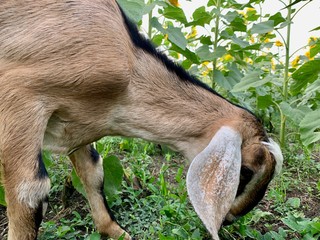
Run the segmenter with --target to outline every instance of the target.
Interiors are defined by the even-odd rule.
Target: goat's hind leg
[[[91,209],[92,215],[96,226],[98,231],[102,234],[117,239],[125,233],[125,240],[130,240],[131,238],[117,223],[111,213],[107,204],[103,191],[103,180],[104,176],[101,157],[93,147],[89,145],[81,148],[76,151],[69,156],[75,168],[77,173],[81,180],[84,186]]]

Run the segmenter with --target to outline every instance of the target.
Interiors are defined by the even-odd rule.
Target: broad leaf
[[[257,87],[263,85],[272,80],[273,79],[269,76],[261,80],[260,79],[260,71],[255,71],[247,75],[237,84],[233,87],[232,92],[237,92],[244,91],[252,87]]]
[[[121,185],[124,172],[121,164],[119,159],[115,156],[109,156],[109,157],[103,159],[104,179],[104,191],[108,198],[108,201],[112,201],[114,199],[114,195],[118,193],[121,189]]]
[[[265,109],[269,107],[270,106],[274,105],[273,100],[271,95],[266,95],[264,96],[258,96],[257,101],[257,107],[260,109]]]
[[[220,70],[214,70],[213,75],[214,83],[215,81],[218,85],[227,90],[231,90],[232,88],[232,86],[231,86],[229,81],[228,81]]]
[[[213,60],[212,56],[212,52],[210,50],[208,45],[205,44],[201,46],[197,49],[196,48],[196,53],[199,57],[201,61],[211,61]]]
[[[159,22],[158,19],[159,18],[153,17],[150,21],[151,26],[155,28],[159,31],[164,34],[166,34],[166,31]]]
[[[291,120],[297,126],[299,126],[300,123],[305,116],[307,112],[310,112],[306,109],[302,108],[293,108],[286,102],[281,102],[279,105],[283,114]]]
[[[0,185],[0,205],[5,206],[6,206],[5,195],[4,189],[2,185]]]
[[[317,79],[320,72],[320,60],[318,59],[316,60],[312,60],[305,63],[292,74],[292,77],[294,80],[293,84],[292,84],[290,89],[293,95],[295,95],[299,94],[304,87],[309,83],[313,82]]]
[[[209,24],[212,19],[212,17],[206,10],[204,6],[202,6],[194,11],[193,15],[192,15],[194,20],[190,23],[186,24],[186,26],[196,26],[194,25],[204,26],[205,24]]]
[[[237,64],[233,63],[232,62],[231,66],[228,66],[229,71],[227,76],[226,76],[228,83],[229,81],[232,87],[238,83],[240,82],[243,77],[243,73],[241,72],[237,66]]]
[[[141,20],[144,13],[144,11],[145,5],[144,0],[117,0],[117,1],[127,16],[135,22],[139,22]]]
[[[225,47],[219,46],[214,50],[212,57],[214,59],[215,59],[222,57],[225,53],[226,55],[227,51]]]
[[[320,45],[319,41],[316,45],[311,48],[310,49],[310,58],[312,58],[320,52]]]
[[[195,64],[199,64],[200,62],[198,57],[195,53],[191,51],[187,48],[184,49],[184,50],[179,47],[173,43],[172,44],[172,45],[170,49],[171,50],[175,51],[182,54],[183,55],[189,60],[193,62]]]
[[[230,41],[231,39],[233,43],[238,45],[239,46],[241,47],[239,48],[245,48],[249,46],[250,46],[249,42],[247,42],[239,38],[234,35],[235,36],[230,37]]]
[[[234,31],[246,32],[247,31],[247,27],[245,23],[243,18],[241,17],[237,17],[228,25],[232,27]]]
[[[309,30],[311,31],[309,32],[314,31],[320,30],[320,26],[315,28],[311,30]]]
[[[73,168],[71,175],[72,184],[76,190],[84,196],[86,197],[86,193],[82,183],[75,170]]]
[[[277,25],[286,21],[286,19],[282,17],[281,13],[279,12],[275,14],[268,19],[274,21],[274,26],[278,26]]]
[[[256,24],[253,24],[252,28],[251,29],[251,33],[264,34],[270,32],[274,30],[274,22],[273,20],[270,20]]]
[[[228,12],[224,15],[221,16],[226,19],[229,23],[233,21],[235,18],[239,16],[239,13],[235,11],[230,11]]]
[[[171,42],[175,44],[180,48],[183,50],[185,50],[187,45],[187,41],[184,35],[181,30],[181,28],[173,27],[174,26],[170,26],[166,29],[167,35],[168,33],[168,38]]]
[[[165,8],[164,9],[163,13],[164,17],[165,17],[169,19],[177,20],[184,24],[187,24],[188,22],[185,15],[183,10],[180,8],[169,5]]]
[[[301,138],[303,144],[307,146],[318,141],[320,141],[320,109],[319,109],[317,110],[316,110],[307,114],[303,119],[300,124]]]
[[[101,239],[101,235],[99,233],[95,232],[96,233],[93,233],[89,235],[89,239],[87,240],[100,240]]]

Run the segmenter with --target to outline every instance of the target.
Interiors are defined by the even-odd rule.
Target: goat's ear
[[[190,166],[187,175],[187,187],[190,200],[198,215],[214,239],[219,239],[218,235],[218,231],[236,196],[237,190],[239,184],[241,161],[241,144],[242,140],[239,133],[229,127],[222,127],[216,133],[207,147],[195,157]]]

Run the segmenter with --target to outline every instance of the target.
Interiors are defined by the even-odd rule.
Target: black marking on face
[[[253,197],[252,202],[251,200],[250,204],[246,205],[246,207],[241,211],[240,216],[242,216],[246,214],[252,210],[255,206],[257,206],[260,201],[261,201],[265,194],[268,186],[268,183],[262,187],[256,190],[255,195],[251,197]]]
[[[238,213],[237,216],[242,216],[246,214],[252,210],[263,198],[267,190],[268,186],[272,179],[274,172],[275,167],[273,163],[272,170],[272,171],[262,177],[261,182],[257,183],[256,188],[254,189],[250,189],[244,194],[250,194],[250,198],[248,200],[247,198],[247,203],[243,209],[240,210],[242,211]],[[254,175],[251,177],[254,178]],[[239,196],[241,194],[240,192]]]
[[[240,181],[236,196],[238,196],[243,193],[244,190],[247,184],[249,183],[253,176],[254,172],[252,170],[245,166],[242,166],[241,168],[240,177]]]
[[[39,151],[38,158],[38,168],[37,175],[36,173],[37,178],[41,180],[42,179],[48,178],[48,173],[45,167],[42,157],[42,153],[43,152]]]
[[[100,156],[99,154],[93,146],[90,146],[90,155],[93,162],[93,163],[97,163],[99,160]]]

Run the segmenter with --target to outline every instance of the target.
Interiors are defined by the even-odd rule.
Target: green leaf
[[[221,46],[218,46],[214,51],[212,56],[212,60],[219,58],[226,54],[227,52],[226,48]]]
[[[158,19],[159,18],[153,17],[150,21],[151,26],[155,28],[159,31],[163,33],[164,34],[166,34],[166,31],[159,22]]]
[[[75,189],[84,196],[86,197],[86,193],[82,183],[75,170],[76,169],[73,169],[71,175],[71,177],[72,183]]]
[[[291,215],[287,216],[286,218],[282,219],[282,222],[288,226],[290,228],[295,231],[299,232],[303,232],[305,228],[303,225],[299,224],[299,223],[295,217]]]
[[[163,13],[164,17],[165,17],[169,19],[177,20],[182,23],[185,24],[189,23],[188,22],[185,15],[183,10],[180,8],[169,5],[165,8],[164,9]]]
[[[90,240],[100,240],[101,239],[101,235],[100,234],[95,232],[95,233],[90,234],[89,239]]]
[[[237,92],[244,91],[252,87],[257,87],[265,84],[268,82],[272,81],[272,78],[273,77],[269,76],[261,80],[260,79],[260,71],[254,71],[243,77],[241,81],[233,87],[232,92]]]
[[[212,52],[210,50],[208,45],[205,44],[201,46],[197,49],[196,48],[196,53],[199,57],[201,61],[211,61],[213,60],[212,56]]]
[[[273,20],[270,20],[256,24],[253,24],[252,28],[251,29],[251,33],[264,34],[270,32],[274,30],[274,22]]]
[[[181,30],[181,28],[174,27],[172,26],[168,26],[168,29],[167,27],[166,31],[168,35],[168,38],[171,42],[175,44],[180,48],[183,50],[185,50],[187,45],[187,41],[184,35]]]
[[[320,52],[320,43],[317,43],[316,45],[311,48],[310,49],[310,58],[312,58]]]
[[[237,17],[228,25],[232,27],[234,31],[246,32],[247,31],[247,27],[245,23],[243,18],[241,17]]]
[[[144,9],[145,5],[144,0],[117,0],[117,1],[123,10],[130,19],[137,23],[137,22],[141,21],[142,17],[144,13]]]
[[[257,44],[253,44],[243,48],[242,50],[260,50],[261,47],[261,43],[255,43]]]
[[[200,43],[203,44],[212,45],[213,44],[210,36],[201,36],[200,39]]]
[[[235,18],[239,16],[239,13],[235,11],[230,11],[228,12],[224,15],[221,16],[226,19],[229,23],[233,21]]]
[[[320,26],[315,28],[311,30],[309,30],[311,31],[309,32],[314,31],[320,30]]]
[[[174,27],[170,25],[167,29],[164,29],[160,23],[159,22],[157,18],[153,17],[150,22],[152,26],[164,34],[168,34],[168,38],[171,43],[175,45],[179,48],[186,51],[187,41],[181,30],[181,28]]]
[[[304,145],[308,146],[309,145],[320,140],[320,109],[319,109],[317,110],[316,110],[307,114],[303,119],[300,124],[301,139]]]
[[[157,46],[161,45],[162,42],[164,37],[162,34],[156,34],[158,35],[154,35],[152,38],[152,42]]]
[[[2,185],[0,185],[0,205],[5,206],[6,206],[5,195],[5,193],[4,189]]]
[[[243,77],[243,75],[242,73],[237,66],[237,64],[236,63],[232,63],[231,66],[228,66],[229,71],[226,77],[228,83],[230,83],[230,86],[234,87],[233,86],[240,82]],[[230,91],[232,89],[231,87]]]
[[[293,85],[292,83],[290,90],[291,91],[293,95],[295,95],[299,94],[304,87],[309,83],[313,82],[317,79],[320,72],[320,60],[318,59],[316,60],[312,60],[305,63],[292,74],[292,78],[294,79]]]
[[[191,23],[186,24],[186,26],[196,26],[194,25],[204,26],[205,24],[209,24],[212,19],[212,17],[206,10],[204,6],[201,7],[195,10],[192,16],[193,16],[194,21],[190,22]]]
[[[119,159],[115,156],[112,155],[104,159],[103,159],[104,179],[104,191],[108,198],[108,201],[112,201],[114,199],[114,195],[118,193],[121,189],[121,185],[124,172],[121,164]]]
[[[257,20],[258,18],[259,20],[260,15],[256,13],[258,12],[255,10],[251,10],[253,11],[247,11],[246,16],[247,14],[246,19],[246,20],[252,22]]]
[[[303,107],[297,108],[293,108],[286,102],[281,102],[279,105],[282,112],[286,117],[292,121],[297,126],[299,126],[300,123],[305,116],[310,110]]]
[[[279,12],[273,15],[274,16],[269,17],[269,21],[270,20],[274,21],[274,26],[278,26],[277,25],[286,21],[286,19],[282,17],[281,13]]]
[[[230,41],[231,39],[233,43],[236,44],[242,48],[246,48],[246,47],[250,46],[249,42],[243,41],[243,40],[239,38],[234,35],[235,36],[230,37]]]
[[[265,109],[269,107],[270,106],[274,105],[273,100],[271,95],[266,95],[264,96],[258,96],[257,101],[257,107],[260,109]]]
[[[231,86],[229,81],[228,81],[220,70],[214,70],[213,75],[214,83],[215,81],[218,85],[227,90],[231,90],[232,88],[232,86]]]
[[[181,227],[177,228],[176,228],[172,230],[172,233],[182,238],[183,239],[188,239],[188,233]]]
[[[193,62],[195,64],[199,64],[200,62],[198,57],[195,53],[191,51],[187,48],[184,49],[184,50],[179,47],[173,43],[172,44],[172,45],[170,49],[177,52],[182,54],[183,55],[189,60]]]
[[[289,198],[286,203],[287,204],[294,208],[299,208],[300,206],[300,199],[295,197],[291,197],[293,198]]]

